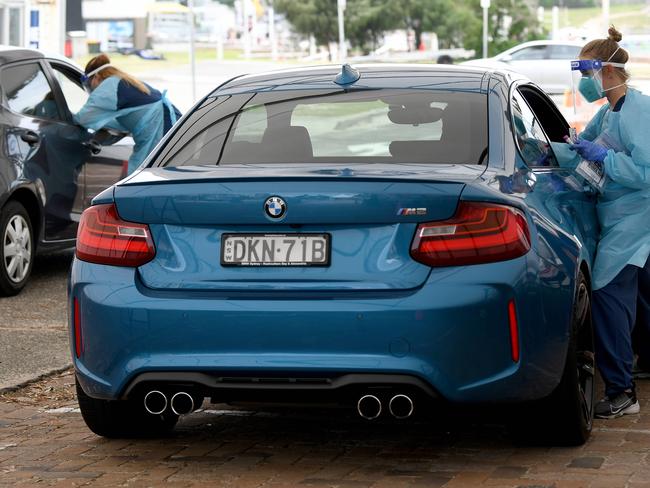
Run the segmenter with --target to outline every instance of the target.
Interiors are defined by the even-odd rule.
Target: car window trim
[[[518,93],[526,105],[539,122],[539,117],[530,105],[523,94],[519,90],[520,87],[529,87],[539,92],[535,86],[530,83],[520,81],[513,83],[509,94],[508,109],[511,124],[514,124],[512,109],[512,102],[514,93]],[[558,163],[558,166],[533,166],[529,165],[524,158],[519,146],[513,138],[513,140],[515,146],[518,154],[526,166],[533,171],[537,171],[538,168],[542,168],[547,171],[560,170],[565,170],[567,169],[560,166],[551,144],[551,141],[546,132],[541,122],[538,125],[549,145],[549,149]],[[516,137],[513,132],[513,137]]]
[[[49,59],[48,59],[43,59],[42,62],[46,76],[50,84],[53,88],[54,93],[57,103],[62,110],[66,120],[62,121],[68,124],[77,126],[74,122],[73,115],[69,109],[62,89],[54,73],[54,68],[52,64],[57,62]],[[67,68],[70,66],[63,63],[58,63]],[[74,71],[78,71],[75,68]]]
[[[52,72],[52,77],[59,91],[60,91],[62,103],[65,109],[71,123],[74,124],[73,114],[70,110],[64,95],[62,89],[59,85],[58,81],[54,72],[56,69],[56,67],[60,67],[62,71],[66,71],[73,72],[81,78],[82,72],[76,67],[72,65],[59,60],[47,58],[44,60]],[[79,87],[84,90],[83,86],[79,83]],[[70,81],[74,83],[71,79]]]
[[[1,86],[2,73],[5,69],[29,64],[37,64],[41,69],[55,97],[55,101],[57,104],[57,108],[60,109],[60,103],[57,97],[57,92],[58,86],[53,86],[49,76],[50,74],[44,65],[42,58],[35,58],[37,59],[24,60],[8,63],[0,67],[0,84]],[[8,99],[6,97],[6,91],[3,86],[1,97],[2,106],[10,113],[19,117],[23,117],[52,123],[69,124],[66,120],[49,118],[17,112],[12,109],[9,105]],[[63,115],[60,112],[59,115]]]

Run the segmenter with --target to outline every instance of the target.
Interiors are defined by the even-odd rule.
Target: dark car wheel
[[[578,277],[573,309],[571,336],[564,369],[560,383],[550,396],[528,408],[524,409],[524,415],[518,415],[513,433],[518,440],[528,443],[538,443],[574,446],[584,444],[591,433],[594,413],[595,385],[594,339],[591,318],[591,297],[588,283],[581,271]]]
[[[4,207],[0,215],[0,234],[4,240],[0,250],[2,261],[0,268],[0,291],[4,296],[17,294],[23,289],[27,282],[31,273],[34,257],[35,245],[31,220],[23,205],[16,201],[9,201]]]
[[[78,401],[82,416],[89,429],[98,435],[110,438],[136,438],[162,436],[172,430],[178,421],[178,416],[171,414],[151,415],[145,411],[143,404],[128,400],[119,400],[115,401],[96,399],[89,396],[82,389],[78,381],[76,381],[76,389]]]

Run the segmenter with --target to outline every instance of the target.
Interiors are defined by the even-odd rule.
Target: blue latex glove
[[[607,149],[600,145],[584,139],[579,139],[575,144],[571,144],[570,148],[575,151],[584,159],[590,161],[598,162],[602,163],[607,155]]]

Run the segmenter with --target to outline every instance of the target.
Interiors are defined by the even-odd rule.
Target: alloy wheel
[[[30,263],[32,258],[32,241],[29,226],[25,219],[22,215],[14,215],[9,220],[5,229],[4,236],[4,264],[7,275],[12,282],[19,283],[23,281],[29,272]]]
[[[593,419],[594,397],[595,373],[596,367],[595,363],[593,331],[591,326],[590,303],[590,298],[589,291],[586,284],[583,281],[579,286],[577,296],[577,324],[576,351],[579,398],[581,409],[586,426],[590,429]]]

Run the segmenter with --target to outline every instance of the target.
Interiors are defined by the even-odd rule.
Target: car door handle
[[[101,144],[96,141],[91,139],[91,140],[82,143],[82,145],[90,149],[91,153],[95,155],[100,153],[102,149],[102,148]]]
[[[37,144],[40,140],[40,136],[36,133],[32,131],[28,131],[21,133],[20,138],[25,142],[31,145]]]

